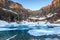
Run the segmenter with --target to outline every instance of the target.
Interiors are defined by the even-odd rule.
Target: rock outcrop
[[[48,6],[49,11],[48,9],[46,13],[50,14],[48,13],[54,14],[56,15],[54,15],[50,17],[45,19],[48,19],[49,22],[49,19],[51,23],[52,22],[59,20],[57,19],[60,19],[60,0],[53,0],[50,6],[49,8]],[[55,13],[56,13],[57,14],[55,14]]]
[[[28,17],[28,10],[27,10],[24,8],[23,7],[21,4],[13,2],[14,1],[8,0],[0,0],[0,20],[4,20],[9,22],[16,21],[26,20]]]
[[[47,18],[43,20],[46,20],[50,22],[53,22],[58,20],[59,18],[60,20],[60,0],[52,0],[52,3],[47,5],[47,6],[42,7],[40,10],[33,11],[29,9],[25,9],[21,4],[13,2],[14,1],[8,0],[0,0],[0,20],[4,20],[10,22],[15,21],[19,21],[28,19],[29,16],[39,17],[37,18],[42,17],[40,18],[45,17]],[[51,15],[52,15],[52,16],[51,17]]]
[[[43,20],[46,20],[50,22],[53,22],[58,20],[59,18],[60,20],[60,0],[52,0],[52,3],[47,5],[47,6],[42,7],[40,10],[34,11],[32,13],[33,15],[38,14],[38,15],[35,16],[41,17],[45,17],[47,18]],[[56,13],[56,14],[55,15],[55,13]],[[51,16],[52,15],[54,16]],[[49,16],[50,16],[50,17],[49,18]]]

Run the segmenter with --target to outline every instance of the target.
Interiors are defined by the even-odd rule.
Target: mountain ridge
[[[11,22],[11,21],[22,21],[23,20],[29,19],[30,16],[38,17],[38,18],[46,17],[46,19],[43,19],[49,21],[49,22],[54,22],[54,21],[57,21],[58,19],[60,19],[59,17],[60,17],[60,16],[58,16],[58,13],[60,15],[60,0],[52,0],[52,3],[51,4],[49,4],[48,5],[41,8],[40,10],[33,11],[29,9],[25,9],[21,4],[18,3],[16,3],[10,0],[0,0],[0,20],[5,20],[5,21],[8,21]],[[52,17],[48,17],[48,15]],[[7,14],[8,16],[6,16]],[[53,16],[50,15],[53,15]],[[4,13],[4,12],[6,12]],[[8,10],[8,11],[7,11]],[[56,14],[55,14],[56,13]],[[54,14],[55,14],[55,15]],[[54,16],[54,17],[53,17]]]

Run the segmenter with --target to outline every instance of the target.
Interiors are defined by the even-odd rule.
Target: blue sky
[[[15,2],[22,4],[24,8],[33,10],[37,10],[43,7],[44,6],[45,6],[51,3],[53,1],[51,0],[12,0]]]

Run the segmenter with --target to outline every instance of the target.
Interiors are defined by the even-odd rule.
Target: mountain
[[[13,2],[14,1],[8,0],[0,0],[0,20],[3,20],[11,22],[13,21],[17,21],[26,20],[27,19],[29,14],[27,13],[29,13],[27,9],[23,8],[23,6],[21,4]]]
[[[46,20],[50,22],[54,22],[58,20],[59,18],[60,20],[60,0],[52,0],[52,3],[47,5],[48,6],[45,6],[38,10],[34,11],[33,11],[29,9],[25,9],[21,4],[14,2],[11,0],[0,0],[0,20],[4,20],[10,22],[11,22],[15,21],[13,22],[17,21],[15,22],[24,20],[29,19],[29,17],[44,18],[43,20]]]
[[[54,22],[58,20],[59,18],[60,20],[60,0],[52,0],[52,3],[47,5],[47,6],[42,7],[40,10],[33,11],[31,15],[36,16],[34,17],[38,16],[40,18],[44,17],[46,18],[42,20],[46,20],[50,22]]]

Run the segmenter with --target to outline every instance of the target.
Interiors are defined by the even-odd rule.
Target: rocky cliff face
[[[60,0],[52,0],[52,3],[47,5],[47,6],[42,7],[40,10],[34,11],[33,10],[33,15],[38,14],[39,17],[46,17],[46,20],[51,22],[58,21],[56,20],[60,19],[60,16],[57,15],[60,15]],[[51,15],[52,15],[52,16],[51,17]]]
[[[50,18],[46,18],[51,21],[49,22],[53,22],[58,20],[59,18],[60,20],[60,0],[53,0],[50,6],[51,7],[47,7],[47,11],[48,12],[44,11],[49,14],[49,13],[52,14],[53,14],[53,16],[51,16]],[[49,10],[48,11],[48,9],[49,9]],[[56,15],[54,15],[54,14],[55,14]]]
[[[24,9],[22,5],[14,2],[10,0],[0,0],[0,20],[3,20],[11,22],[12,21],[17,21],[26,20],[28,17],[28,13],[29,13],[27,9],[26,11],[25,7]]]
[[[52,13],[53,14],[54,13],[58,13],[59,12],[60,14],[60,0],[53,0],[52,3],[42,8],[41,9],[43,13],[47,14]]]
[[[52,9],[54,9],[54,12],[59,13],[60,13],[60,0],[53,0],[52,5],[53,6]]]
[[[25,9],[21,4],[13,2],[14,1],[8,0],[0,0],[0,20],[3,20],[11,22],[12,21],[18,21],[25,20],[30,16],[42,17],[46,17],[46,21],[47,20],[51,22],[56,21],[58,19],[60,19],[60,15],[59,17],[60,13],[60,0],[53,0],[51,4],[47,4],[49,5],[43,7],[39,10],[35,11],[33,11],[29,9]],[[51,16],[52,15],[54,16]],[[50,16],[50,17],[49,18],[49,16]]]

